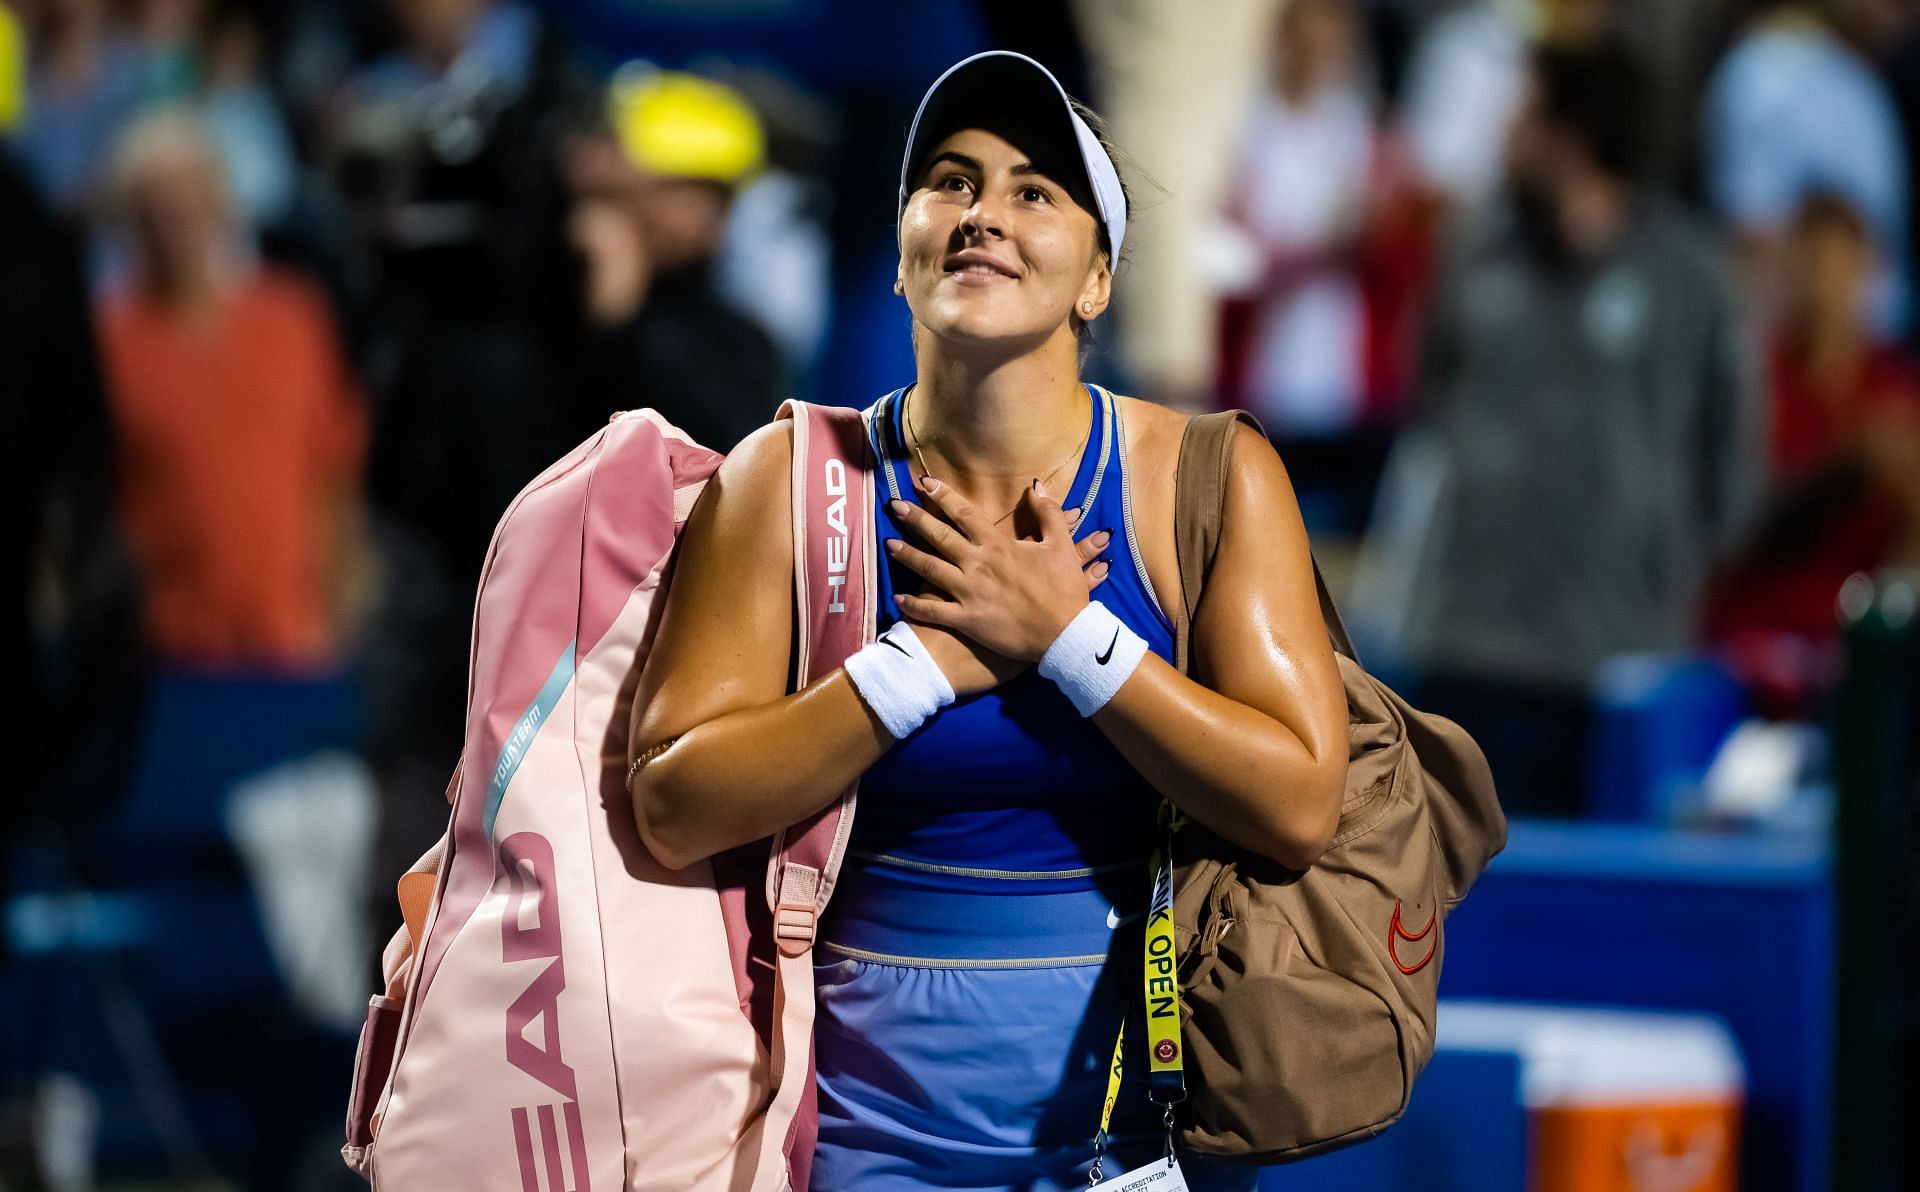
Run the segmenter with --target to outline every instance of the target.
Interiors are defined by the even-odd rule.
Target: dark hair
[[[1641,176],[1647,147],[1645,98],[1649,84],[1637,59],[1621,45],[1608,43],[1589,47],[1550,45],[1537,48],[1533,57],[1533,73],[1537,86],[1541,114],[1546,120],[1577,137],[1598,167],[1618,179],[1632,180]]]

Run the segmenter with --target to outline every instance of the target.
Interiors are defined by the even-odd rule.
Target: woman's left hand
[[[895,502],[889,507],[897,521],[933,549],[929,552],[895,539],[884,543],[891,557],[945,594],[897,595],[898,604],[909,620],[951,629],[1004,656],[1037,663],[1060,633],[1088,602],[1088,592],[1106,577],[1110,565],[1105,560],[1088,565],[1110,539],[1097,532],[1075,544],[1067,514],[1036,483],[1020,499],[1039,528],[1039,537],[1025,540],[989,522],[977,507],[951,487],[930,478],[916,478],[916,487],[941,518],[911,503]]]

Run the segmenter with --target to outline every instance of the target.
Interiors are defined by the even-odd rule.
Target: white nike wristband
[[[1084,718],[1093,715],[1112,698],[1147,653],[1147,643],[1099,600],[1091,600],[1054,641],[1037,665],[1039,673],[1056,684]]]
[[[859,694],[896,739],[904,739],[940,709],[955,702],[954,689],[912,629],[908,621],[896,621],[874,641],[848,657],[843,665]]]

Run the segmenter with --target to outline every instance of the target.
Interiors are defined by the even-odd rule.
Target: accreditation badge
[[[1144,1165],[1093,1185],[1090,1192],[1187,1192],[1188,1186],[1175,1158],[1168,1156],[1155,1159]]]

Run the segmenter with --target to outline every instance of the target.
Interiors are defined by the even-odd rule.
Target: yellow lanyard
[[[1168,804],[1163,803],[1160,812],[1161,843],[1149,864],[1154,881],[1145,926],[1144,988],[1149,1048],[1149,1099],[1162,1106],[1169,1158],[1173,1153],[1174,1106],[1186,1097],[1180,1035],[1179,993],[1176,971],[1176,943],[1173,918],[1172,840],[1185,818]],[[1124,1066],[1125,1023],[1123,1019],[1113,1050],[1105,1099],[1095,1143],[1095,1159],[1089,1183],[1097,1185],[1101,1179],[1112,1114],[1119,1096]]]

